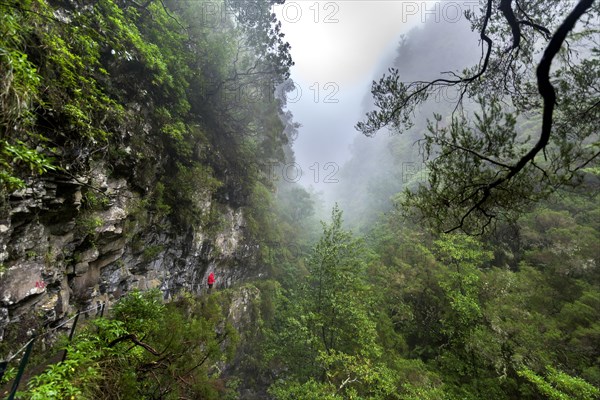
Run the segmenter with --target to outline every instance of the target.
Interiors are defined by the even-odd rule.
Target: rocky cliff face
[[[0,36],[0,47],[6,50],[0,58],[0,290],[0,340],[23,337],[26,332],[47,325],[54,326],[69,313],[115,299],[134,289],[160,288],[167,299],[182,290],[200,293],[210,269],[214,269],[219,287],[260,275],[258,250],[248,237],[263,243],[262,233],[268,223],[271,177],[255,166],[267,161],[282,161],[289,142],[284,130],[282,98],[224,95],[257,86],[271,94],[288,76],[292,60],[266,5],[249,18],[242,8],[224,20],[199,18],[197,2],[168,5],[149,2],[143,6],[127,1],[70,2],[35,0],[25,5],[13,0],[0,4],[0,23],[8,33]],[[242,65],[253,65],[253,72],[240,74]]]
[[[234,283],[260,274],[256,259],[256,247],[248,244],[244,235],[245,221],[242,209],[225,204],[211,204],[210,196],[198,196],[199,208],[217,210],[219,224],[209,230],[199,226],[184,229],[170,222],[168,218],[143,206],[143,200],[127,179],[111,176],[106,165],[99,163],[92,168],[89,174],[68,179],[47,177],[28,184],[27,189],[13,193],[4,208],[0,229],[0,338],[17,338],[44,325],[53,325],[75,310],[88,308],[104,301],[110,303],[132,289],[160,288],[167,299],[182,290],[201,294],[209,271],[214,269],[218,287],[228,287]]]

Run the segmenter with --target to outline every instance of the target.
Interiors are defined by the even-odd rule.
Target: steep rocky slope
[[[251,17],[235,5],[226,18],[202,16],[204,2],[169,1],[137,3],[124,0],[84,2],[32,0],[7,2],[0,5],[0,269],[0,340],[19,341],[43,326],[54,326],[68,314],[106,301],[110,303],[132,289],[160,288],[167,300],[182,290],[201,293],[209,270],[215,271],[220,288],[262,274],[259,243],[267,221],[260,214],[267,203],[272,184],[266,174],[250,166],[282,159],[288,141],[281,118],[282,103],[270,95],[289,74],[289,48],[271,17],[269,1],[258,1]],[[251,85],[270,96],[246,98],[227,96]]]
[[[183,230],[164,217],[140,207],[141,197],[124,178],[113,178],[106,175],[105,166],[98,164],[91,175],[69,180],[58,178],[38,179],[25,189],[14,192],[10,197],[10,205],[0,227],[0,261],[4,266],[0,281],[0,333],[9,325],[17,323],[16,334],[32,327],[57,321],[77,309],[87,308],[99,302],[110,302],[134,288],[144,289],[159,287],[167,298],[182,290],[200,294],[204,288],[209,269],[214,270],[218,278],[218,285],[225,287],[260,273],[260,266],[256,265],[255,246],[247,243],[244,236],[245,221],[242,209],[223,204],[218,205],[221,223],[218,230],[208,233],[199,226]],[[88,211],[81,203],[85,193],[90,190],[88,186],[99,187],[103,192],[105,200],[99,210]],[[210,199],[203,199],[205,206],[210,206]]]

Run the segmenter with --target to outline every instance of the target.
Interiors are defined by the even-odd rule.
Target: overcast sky
[[[336,179],[336,170],[349,156],[348,147],[357,133],[353,128],[354,123],[361,117],[361,103],[368,90],[377,65],[386,54],[393,53],[400,34],[407,26],[397,19],[402,3],[394,1],[351,0],[330,2],[326,1],[287,1],[283,6],[276,7],[276,11],[283,24],[283,31],[292,47],[291,53],[296,65],[290,71],[297,90],[288,94],[288,107],[293,113],[296,121],[302,124],[294,146],[298,168],[286,172],[293,180],[298,173],[302,174],[301,183],[319,186],[326,179]]]
[[[313,184],[319,189],[327,177],[335,179],[335,170],[349,158],[349,146],[358,132],[354,130],[354,124],[363,117],[363,102],[369,93],[372,80],[378,77],[391,63],[401,35],[431,18],[453,22],[463,19],[464,10],[474,7],[479,3],[475,0],[437,2],[433,1],[371,0],[346,0],[340,1],[288,0],[285,4],[276,6],[274,10],[282,22],[285,39],[293,46],[291,51],[295,64],[291,71],[291,76],[298,90],[288,94],[288,107],[302,126],[294,146],[298,166],[288,170],[288,175],[293,179],[301,174],[300,182],[306,185]]]
[[[369,92],[371,83],[392,60],[401,35],[424,22],[426,17],[453,22],[462,19],[463,10],[477,6],[478,1],[449,2],[392,0],[388,1],[364,0],[326,1],[302,0],[288,1],[283,5],[276,6],[275,11],[282,22],[285,38],[292,46],[291,53],[296,65],[291,69],[291,76],[298,90],[288,94],[288,107],[293,113],[296,121],[302,124],[294,146],[298,166],[287,171],[292,180],[301,173],[301,183],[322,188],[323,179],[335,179],[335,169],[349,158],[349,145],[358,133],[352,126],[363,117],[362,103]]]

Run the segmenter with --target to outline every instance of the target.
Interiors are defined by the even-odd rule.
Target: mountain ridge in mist
[[[355,229],[360,230],[368,227],[376,220],[379,214],[388,211],[393,207],[392,197],[403,189],[406,184],[424,179],[424,166],[415,142],[422,137],[428,119],[434,112],[446,114],[451,108],[452,94],[443,92],[426,103],[415,115],[415,127],[400,135],[396,133],[383,130],[374,137],[369,138],[354,131],[355,137],[350,147],[351,157],[339,170],[339,183],[327,189],[325,196],[328,205],[337,202],[344,211],[347,224]],[[419,27],[413,28],[407,34],[402,35],[393,55],[388,55],[382,59],[373,79],[377,81],[390,68],[397,68],[403,81],[430,80],[442,77],[446,71],[459,71],[478,62],[481,50],[477,42],[477,34],[471,31],[467,20],[461,20],[456,23],[436,22],[432,20]],[[367,92],[363,100],[363,113],[357,120],[362,119],[365,113],[373,109],[372,94]]]

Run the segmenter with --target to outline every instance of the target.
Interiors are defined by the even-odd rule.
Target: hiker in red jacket
[[[210,272],[210,273],[207,280],[209,290],[211,290],[213,286],[215,281],[215,277],[213,272]]]

